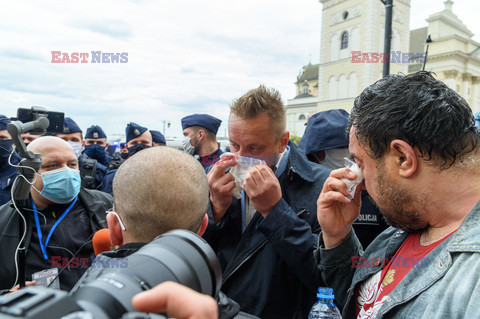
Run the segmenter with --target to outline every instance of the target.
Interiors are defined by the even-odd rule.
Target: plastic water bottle
[[[308,319],[342,319],[341,314],[336,306],[333,302],[334,297],[332,288],[320,287],[317,294],[318,301],[313,305],[309,314]]]

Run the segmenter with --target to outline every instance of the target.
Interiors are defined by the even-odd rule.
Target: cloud
[[[181,136],[180,118],[193,113],[209,113],[223,121],[219,131],[224,134],[231,102],[247,91],[261,84],[277,88],[285,101],[295,96],[294,82],[301,67],[309,62],[318,63],[319,58],[322,5],[318,0],[261,0],[228,1],[220,0],[199,1],[189,0],[163,1],[140,0],[122,1],[109,0],[99,1],[87,0],[73,9],[60,0],[44,2],[28,0],[12,2],[0,12],[0,37],[2,41],[0,72],[0,103],[3,112],[13,116],[19,106],[41,105],[56,111],[63,111],[85,129],[93,124],[100,124],[108,134],[124,133],[126,123],[133,121],[153,129],[163,130],[163,121],[171,121],[171,128],[166,128],[167,136]],[[69,52],[128,52],[128,64],[51,64],[51,51]],[[427,1],[411,0],[411,27],[425,26],[429,14],[443,9],[443,4],[432,0]],[[480,30],[476,23],[475,11],[480,4],[466,0],[455,0],[454,11],[478,37]]]
[[[71,26],[82,30],[86,30],[111,37],[121,39],[129,39],[132,35],[132,28],[129,23],[118,19],[95,19],[89,18],[87,19],[84,18],[66,22],[66,26]]]

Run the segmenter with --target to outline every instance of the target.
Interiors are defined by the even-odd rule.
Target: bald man
[[[202,235],[208,224],[207,210],[209,201],[209,190],[207,177],[201,164],[193,157],[186,153],[173,148],[165,147],[152,147],[139,152],[125,161],[120,167],[115,175],[113,183],[114,209],[107,216],[108,225],[111,243],[118,249],[99,254],[93,265],[72,290],[73,294],[79,286],[97,278],[102,274],[104,269],[128,263],[128,257],[146,244],[154,240],[158,236],[173,229],[185,229]],[[227,298],[224,294],[220,294],[217,298],[219,318],[255,318],[240,312],[238,304]]]
[[[90,265],[94,255],[91,239],[96,231],[106,227],[106,210],[113,206],[112,196],[99,191],[83,189],[80,185],[80,177],[78,169],[78,160],[72,147],[65,141],[57,137],[47,136],[32,141],[27,148],[30,151],[41,154],[42,165],[31,188],[30,195],[25,206],[19,208],[26,220],[26,233],[25,237],[26,257],[25,273],[27,281],[34,280],[39,285],[50,283],[50,287],[55,287],[65,290],[70,290]],[[0,207],[0,289],[10,289],[16,282],[17,273],[15,262],[16,249],[23,234],[19,232],[21,220],[11,201]]]

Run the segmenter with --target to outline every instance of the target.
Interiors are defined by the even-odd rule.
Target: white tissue
[[[241,193],[242,188],[243,190],[243,184],[246,176],[254,166],[266,163],[263,161],[258,159],[240,156],[232,153],[226,152],[219,157],[222,158],[225,156],[234,156],[235,160],[237,164],[230,169],[229,173],[233,175],[235,182],[236,186],[232,191],[232,195],[238,199],[242,198]]]
[[[345,158],[345,167],[346,167],[352,171],[357,175],[356,179],[352,180],[346,179],[341,179],[346,185],[350,193],[350,195],[346,197],[350,199],[353,199],[355,192],[356,188],[363,180],[363,175],[361,170],[357,164],[348,158]]]

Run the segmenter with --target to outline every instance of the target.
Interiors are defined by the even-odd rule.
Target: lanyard
[[[78,197],[78,195],[75,199],[60,217],[51,229],[46,239],[45,244],[43,244],[42,238],[42,234],[36,206],[32,198],[32,206],[34,210],[34,214],[36,225],[38,235],[41,249],[45,260],[48,260],[47,251],[46,253],[46,248],[51,237],[55,229],[58,225],[65,217],[69,212],[77,201]]]

